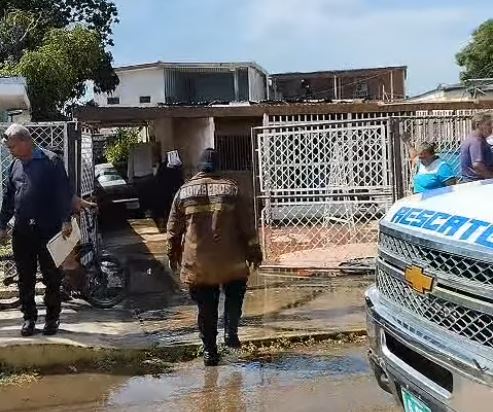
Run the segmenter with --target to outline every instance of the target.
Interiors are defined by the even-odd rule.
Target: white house
[[[100,106],[143,107],[176,104],[222,103],[239,102],[259,102],[268,98],[268,87],[267,72],[255,63],[167,63],[158,61],[154,63],[144,64],[122,67],[115,69],[120,81],[115,91],[110,94],[103,93],[95,95],[95,102]]]
[[[426,92],[408,99],[409,102],[438,102],[457,101],[480,100],[493,100],[493,84],[483,84],[479,83],[474,85],[454,84],[441,84],[435,89]]]

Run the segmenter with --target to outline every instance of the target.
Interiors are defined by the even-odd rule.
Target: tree
[[[33,49],[42,42],[45,32],[46,21],[44,15],[30,12],[25,12],[16,10],[14,11],[6,12],[0,20],[0,66],[11,65],[17,64],[25,51]]]
[[[118,14],[116,6],[114,2],[109,0],[0,0],[0,16],[12,11],[20,11],[32,13],[38,16],[42,16],[43,24],[45,32],[52,28],[61,28],[66,27],[74,23],[84,23],[88,28],[98,32],[106,45],[113,45],[111,37],[112,33],[112,25],[118,22]]]
[[[85,81],[94,80],[96,91],[113,90],[118,83],[118,79],[111,66],[112,56],[105,49],[99,33],[79,25],[69,29],[52,29],[46,35],[41,46],[34,50],[25,52],[17,65],[4,65],[3,74],[24,76],[27,80],[32,107],[32,120],[53,120],[61,118],[61,113],[67,103],[82,96],[85,91]]]
[[[119,128],[115,136],[114,136],[108,140],[108,145],[105,151],[105,156],[108,162],[112,163],[116,167],[120,166],[127,163],[130,151],[132,147],[139,143],[139,129],[133,128],[123,129],[125,128]]]
[[[493,19],[489,19],[479,26],[474,32],[470,43],[461,50],[456,56],[456,60],[458,64],[462,69],[460,76],[462,81],[466,81],[470,79],[493,78]]]
[[[27,79],[32,107],[32,120],[50,120],[60,118],[62,109],[72,100],[82,96],[85,89],[85,81],[93,79],[96,92],[108,92],[114,90],[119,81],[112,67],[112,56],[105,47],[113,45],[111,37],[113,24],[118,22],[116,6],[113,1],[107,0],[0,0],[0,75],[22,75]]]

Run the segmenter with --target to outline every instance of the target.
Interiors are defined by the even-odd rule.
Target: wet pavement
[[[46,362],[56,362],[56,358],[40,357],[30,357],[28,352],[36,345],[57,345],[90,348],[140,349],[153,348],[167,348],[200,344],[196,323],[196,309],[185,292],[179,291],[168,295],[160,293],[131,299],[125,306],[105,310],[93,308],[83,301],[73,301],[64,305],[59,334],[53,337],[46,337],[39,334],[29,338],[20,337],[19,328],[22,323],[22,315],[19,310],[0,311],[0,362],[12,362],[12,353],[6,349],[23,350],[17,358],[18,366],[46,366]],[[363,290],[373,281],[369,278],[299,279],[288,279],[280,277],[258,275],[252,277],[245,301],[244,312],[239,334],[244,341],[264,340],[364,330],[365,326]],[[44,310],[40,301],[39,328],[43,324]]]
[[[291,279],[280,276],[269,276],[260,274],[251,277],[244,304],[244,313],[241,323],[240,336],[244,339],[258,339],[343,330],[356,330],[364,328],[364,291],[373,280],[369,278],[339,278],[325,279],[321,278],[299,279]],[[180,305],[171,305],[165,308],[148,298],[145,303],[136,302],[135,310],[145,333],[161,345],[188,344],[197,340],[196,323],[196,307],[184,296]],[[223,295],[220,301],[220,314],[223,306]]]
[[[79,375],[47,376],[34,383],[21,387],[0,387],[0,411],[157,411],[197,411],[212,412],[281,410],[285,412],[295,411],[368,412],[399,412],[391,397],[379,389],[369,369],[365,355],[366,347],[355,345],[337,347],[331,344],[321,344],[310,348],[299,346],[280,354],[266,354],[254,360],[242,360],[233,354],[227,354],[218,368],[204,368],[198,360],[177,366],[173,371],[156,376],[131,377],[89,374]]]
[[[113,231],[105,240],[106,245],[127,264],[132,274],[132,289],[147,293],[133,295],[123,305],[105,310],[93,308],[85,302],[77,300],[64,304],[59,335],[52,337],[44,337],[39,333],[29,338],[21,338],[19,332],[23,317],[19,310],[0,311],[0,361],[16,367],[32,366],[44,367],[57,362],[62,349],[73,362],[77,356],[73,350],[68,355],[66,349],[82,348],[87,352],[99,348],[144,350],[149,349],[200,345],[196,323],[196,308],[185,291],[181,290],[177,278],[165,270],[163,235],[147,220],[129,221],[127,226]],[[244,306],[244,314],[239,332],[242,340],[252,341],[334,334],[341,332],[361,332],[365,330],[364,291],[374,280],[370,277],[334,277],[330,278],[283,276],[262,273],[251,276]],[[39,328],[43,326],[45,312],[39,296]]]

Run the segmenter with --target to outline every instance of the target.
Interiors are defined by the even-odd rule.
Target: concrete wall
[[[267,99],[267,79],[266,75],[253,68],[248,68],[249,85],[250,101],[259,102],[263,101]]]
[[[149,135],[152,141],[154,141],[159,144],[160,148],[161,155],[161,159],[166,159],[166,152],[174,149],[174,129],[173,118],[161,118],[150,123],[149,128]]]
[[[175,147],[179,152],[183,162],[186,176],[191,176],[197,172],[196,168],[203,150],[209,147],[214,147],[214,118],[184,119],[178,118],[174,120],[174,141]]]
[[[194,174],[201,154],[204,149],[210,147],[214,147],[214,118],[163,118],[151,123],[150,133],[161,146],[162,159],[166,159],[166,152],[172,150],[178,150],[185,169],[185,173],[188,177]]]
[[[114,92],[109,95],[105,93],[95,95],[95,102],[100,106],[112,106],[107,104],[107,97],[118,97],[120,100],[119,106],[154,106],[165,101],[164,90],[164,71],[160,68],[148,68],[123,72],[117,72],[121,82]],[[151,104],[140,104],[140,96],[151,96]]]

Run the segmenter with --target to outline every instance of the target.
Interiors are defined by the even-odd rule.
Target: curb
[[[322,268],[318,267],[295,267],[276,265],[263,265],[259,267],[259,272],[266,274],[280,276],[306,278],[314,277],[329,278],[333,278],[351,276],[364,276],[373,274],[375,269],[373,266],[363,267],[342,267],[344,266]]]
[[[5,369],[16,370],[35,369],[49,373],[61,369],[71,368],[89,370],[100,369],[101,364],[108,363],[115,365],[132,362],[142,363],[151,358],[156,358],[164,362],[170,363],[191,360],[197,357],[203,345],[197,341],[196,343],[168,346],[153,345],[136,348],[116,348],[92,347],[73,344],[44,343],[40,344],[13,345],[0,347],[0,370]],[[342,340],[346,338],[366,336],[366,330],[362,328],[344,330],[338,330],[323,332],[288,334],[263,338],[243,339],[244,347],[251,346],[258,347],[270,346],[277,342],[299,343],[309,341]]]

